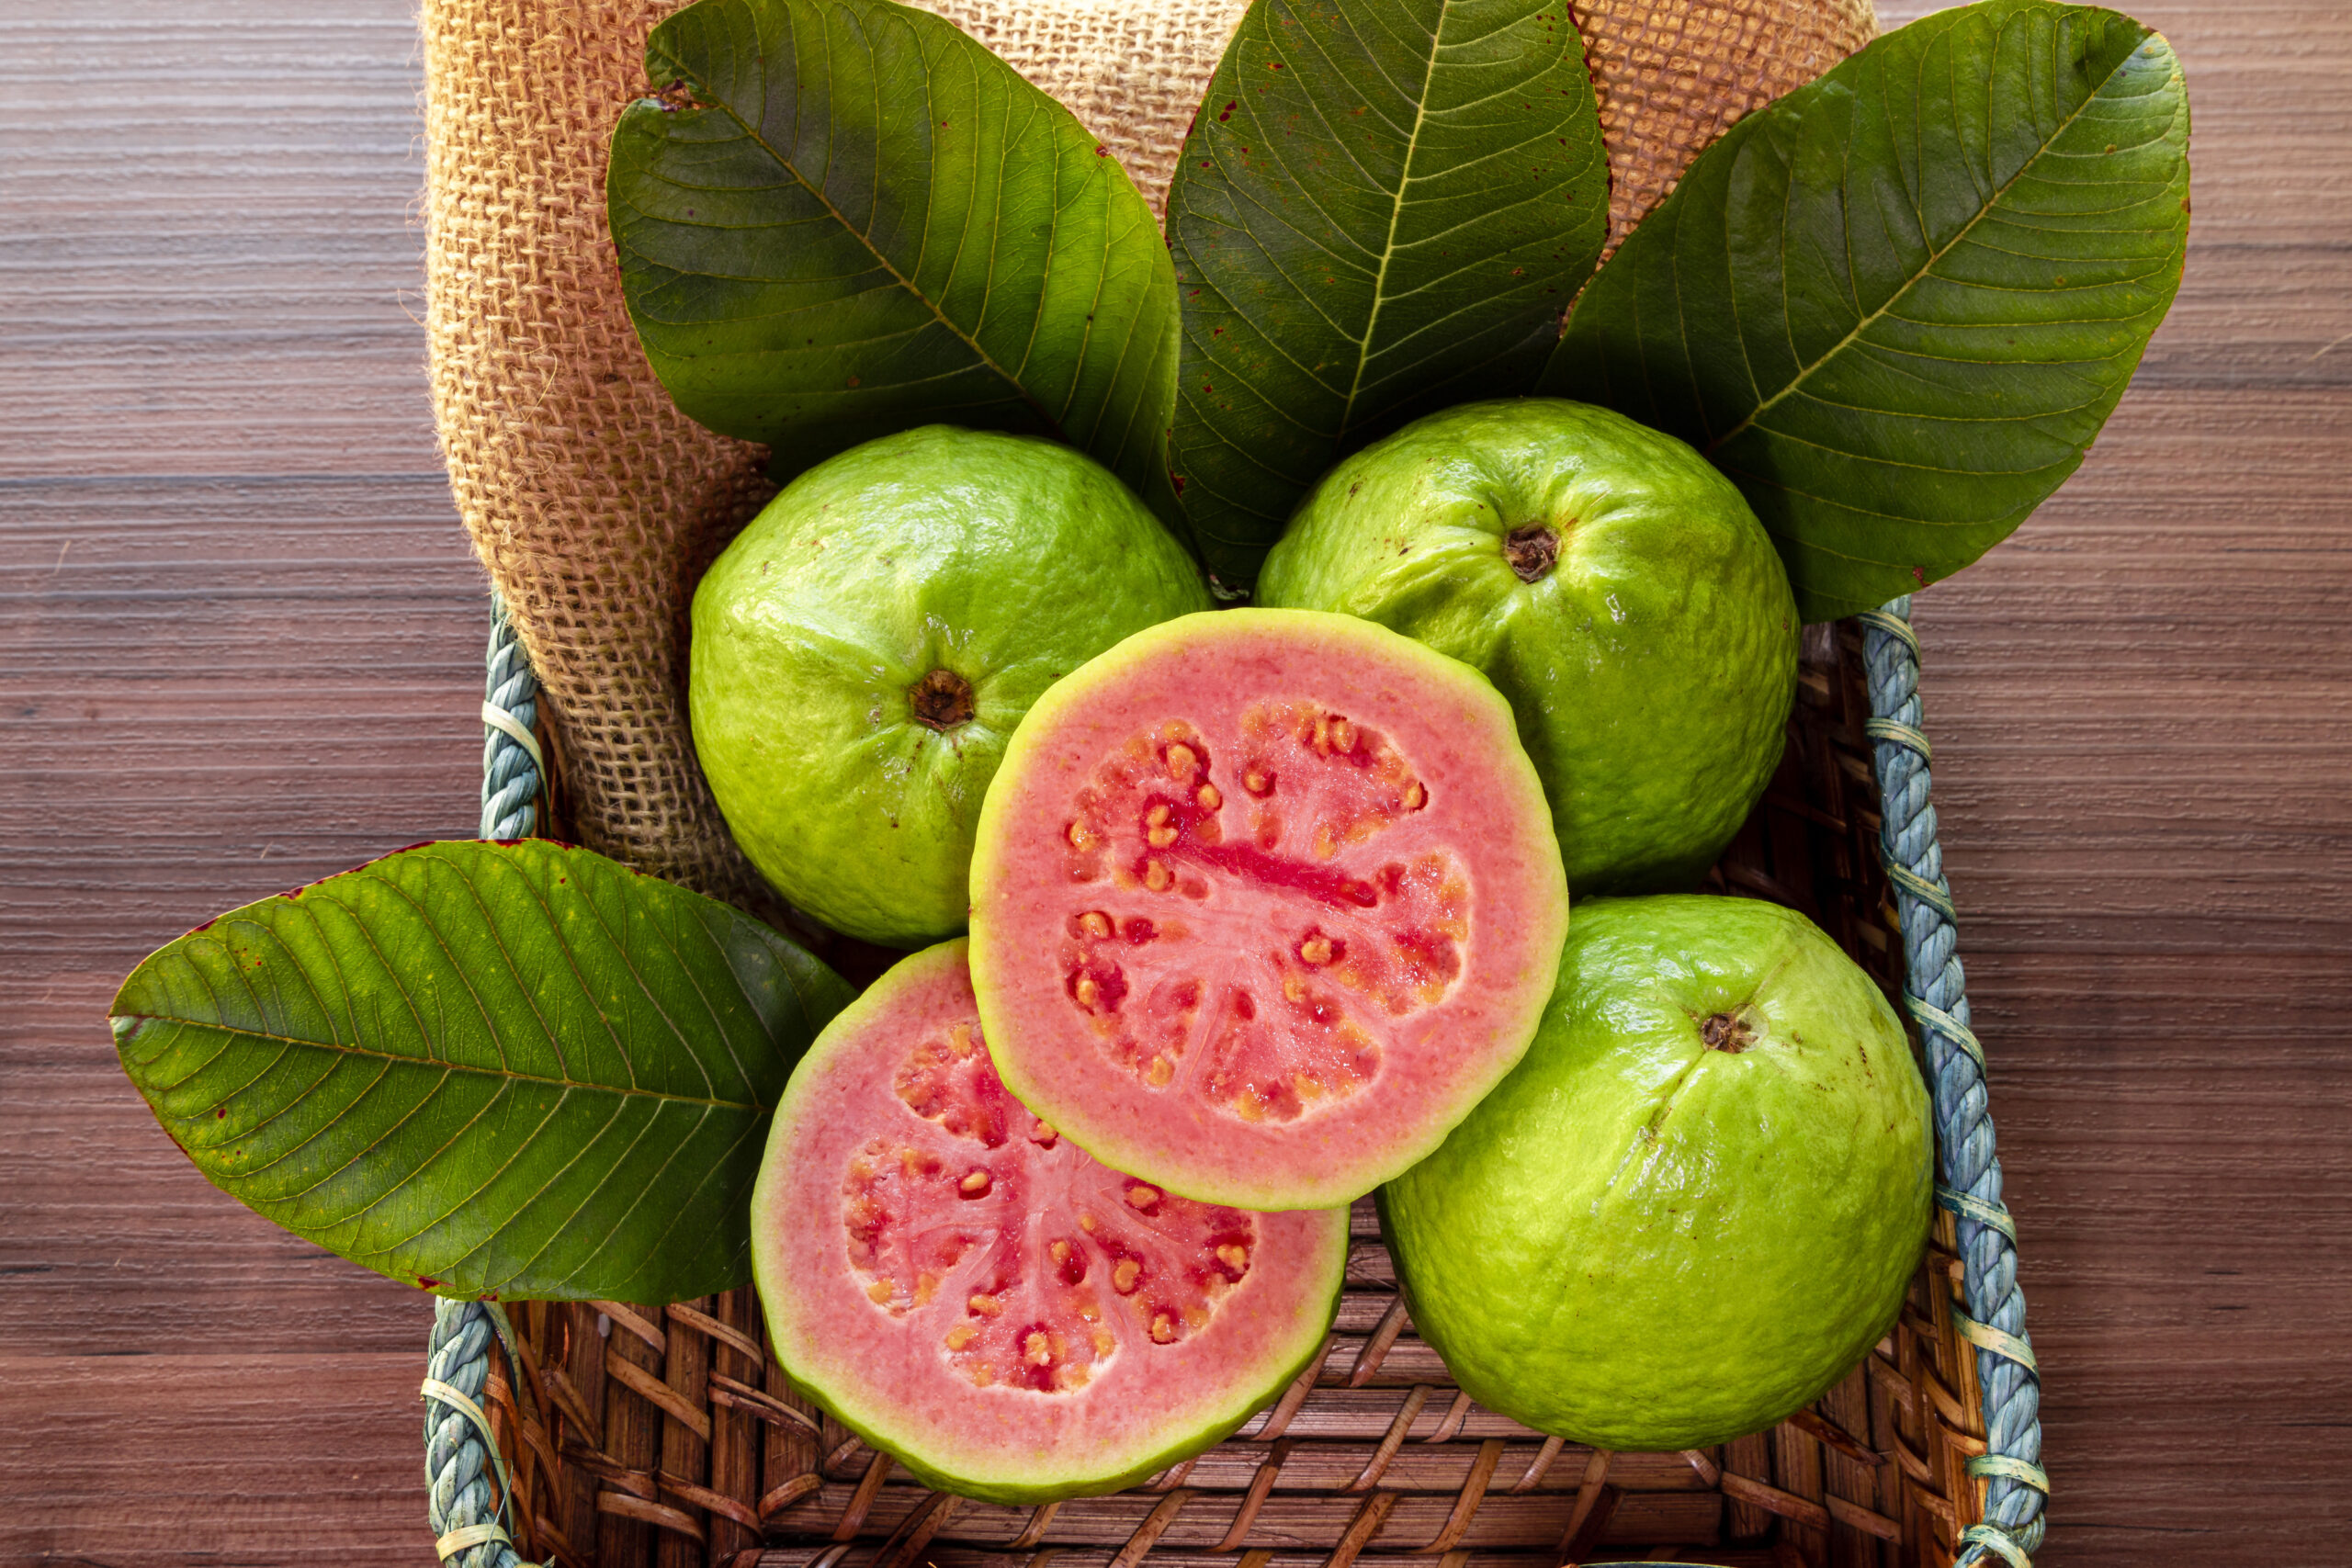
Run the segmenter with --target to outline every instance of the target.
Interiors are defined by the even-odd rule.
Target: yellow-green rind
[[[1894,1322],[1927,1236],[1934,1166],[1928,1097],[1903,1029],[1878,987],[1807,919],[1776,906],[1730,897],[1662,897],[1580,903],[1552,1006],[1525,1060],[1431,1157],[1384,1189],[1378,1206],[1416,1325],[1473,1398],[1536,1429],[1614,1450],[1655,1451],[1702,1447],[1771,1426],[1834,1384]],[[1761,1037],[1737,1055],[1704,1048],[1699,1030],[1716,1011],[1744,1010]]]
[[[795,1393],[820,1406],[874,1450],[890,1454],[920,1484],[978,1501],[1009,1506],[1033,1506],[1081,1496],[1107,1495],[1135,1487],[1170,1466],[1194,1457],[1231,1437],[1258,1412],[1273,1403],[1318,1355],[1336,1314],[1341,1292],[1335,1289],[1329,1312],[1316,1321],[1314,1336],[1280,1377],[1236,1415],[1209,1427],[1179,1437],[1131,1467],[1106,1477],[1073,1480],[1065,1483],[1027,1483],[978,1480],[938,1467],[902,1445],[878,1425],[861,1420],[824,1390],[806,1382],[785,1368],[786,1380]]]
[[[1376,621],[1479,669],[1513,705],[1521,742],[1544,781],[1570,883],[1579,894],[1688,890],[1737,830],[1777,767],[1792,696],[1800,622],[1780,555],[1736,486],[1690,446],[1606,409],[1549,398],[1464,404],[1424,418],[1339,463],[1301,505],[1257,580],[1256,603],[1341,612]],[[1558,535],[1556,564],[1534,581],[1521,581],[1503,552],[1510,530],[1542,523]]]
[[[1210,604],[1194,561],[1111,472],[1072,448],[1040,438],[933,425],[869,442],[810,468],[775,497],[709,569],[695,595],[688,707],[698,757],[729,830],[755,866],[787,899],[840,931],[885,945],[917,946],[962,931],[967,899],[966,874],[978,807],[1008,738],[1040,691],[1134,630]],[[967,680],[975,708],[970,721],[943,732],[916,722],[910,690],[933,669]]]

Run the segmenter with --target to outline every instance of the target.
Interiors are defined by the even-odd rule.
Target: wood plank
[[[271,1350],[226,1355],[0,1357],[0,1380],[12,1412],[37,1413],[39,1419],[0,1421],[0,1562],[333,1562],[360,1568],[413,1568],[432,1559],[422,1520],[422,1327],[413,1352],[405,1355],[293,1354]]]
[[[11,325],[0,342],[0,1562],[413,1563],[426,1560],[418,1383],[430,1311],[424,1300],[281,1233],[197,1179],[116,1070],[102,1016],[117,979],[142,953],[221,907],[343,868],[401,843],[471,826],[483,581],[454,522],[424,402],[414,199],[421,179],[413,20],[406,6],[355,3],[37,4],[0,15],[0,288]]]

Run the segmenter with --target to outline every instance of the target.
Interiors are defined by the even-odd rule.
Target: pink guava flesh
[[[1117,1488],[1215,1442],[1279,1393],[1319,1348],[1343,1281],[1346,1211],[1262,1214],[1184,1199],[1098,1164],[1007,1093],[990,1063],[959,941],[906,959],[829,1026],[796,1072],[778,1111],[753,1205],[754,1264],[775,1350],[794,1382],[930,1484],[971,1495],[1022,1502]]]
[[[1552,987],[1568,917],[1566,891],[1548,810],[1505,703],[1475,671],[1367,622],[1310,611],[1231,611],[1184,617],[1133,637],[1052,687],[1017,731],[984,807],[973,874],[972,966],[1000,1072],[1023,1102],[1102,1159],[1190,1197],[1260,1209],[1321,1208],[1359,1196],[1427,1154],[1523,1054]]]

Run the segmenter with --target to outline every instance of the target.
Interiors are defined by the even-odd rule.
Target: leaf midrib
[[[1711,456],[1752,427],[1775,406],[1799,390],[1815,372],[1830,364],[1930,276],[1942,259],[1959,247],[1983,220],[1996,209],[2016,184],[2024,179],[2137,55],[2145,41],[2145,35],[2061,122],[2012,176],[1991,193],[1973,217],[1942,246],[1932,253],[1912,276],[1838,341],[1727,432],[1710,439],[1702,450]]]
[[[1439,14],[1431,31],[1429,54],[1415,107],[1415,118],[1401,163],[1399,181],[1393,197],[1390,219],[1374,283],[1373,305],[1363,334],[1357,341],[1356,363],[1339,423],[1339,437],[1343,443],[1352,424],[1353,412],[1362,389],[1363,377],[1373,355],[1371,347],[1384,303],[1385,276],[1396,250],[1396,238],[1407,203],[1405,192],[1412,182],[1412,170],[1419,135],[1429,114],[1429,94],[1453,0],[1441,0]]]
[[[144,1013],[113,1015],[134,1020],[136,1024],[154,1022],[210,1031],[238,1039],[264,1042],[441,1071],[522,1084],[542,1085],[630,1099],[764,1113],[773,1109],[754,1101],[691,1096],[634,1087],[624,1087],[520,1072],[508,1068],[495,1069],[338,1043],[322,1042],[198,1019]]]
[[[749,140],[763,150],[821,206],[825,212],[860,244],[902,289],[922,302],[938,322],[967,346],[984,367],[1000,377],[1044,421],[1055,439],[1068,440],[1061,423],[1023,383],[940,309],[939,304],[901,272],[797,167],[797,163],[775,147],[723,99],[711,106],[728,117]],[[698,73],[690,72],[677,56],[666,56],[677,76],[697,85]],[[927,243],[932,228],[931,216],[926,210],[923,231]],[[1000,213],[1003,181],[997,180]],[[831,39],[825,39],[830,56]]]

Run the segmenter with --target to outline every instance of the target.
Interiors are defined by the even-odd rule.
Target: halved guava
[[[1099,1158],[1187,1197],[1265,1210],[1328,1207],[1364,1193],[1428,1154],[1523,1055],[1552,987],[1568,918],[1566,885],[1543,792],[1503,700],[1475,670],[1353,616],[1295,610],[1235,610],[1182,617],[1132,636],[1047,692],[1015,733],[982,811],[971,883],[974,984],[1003,1080],[1019,1099]]]
[[[1023,1108],[1003,1089],[990,1062],[959,940],[904,959],[833,1021],[801,1060],[778,1106],[752,1207],[753,1268],[775,1353],[795,1386],[929,1485],[969,1496],[1019,1504],[1117,1490],[1215,1444],[1279,1394],[1317,1351],[1338,1305],[1347,1249],[1346,1210],[1262,1214],[1182,1199],[1097,1162]]]

